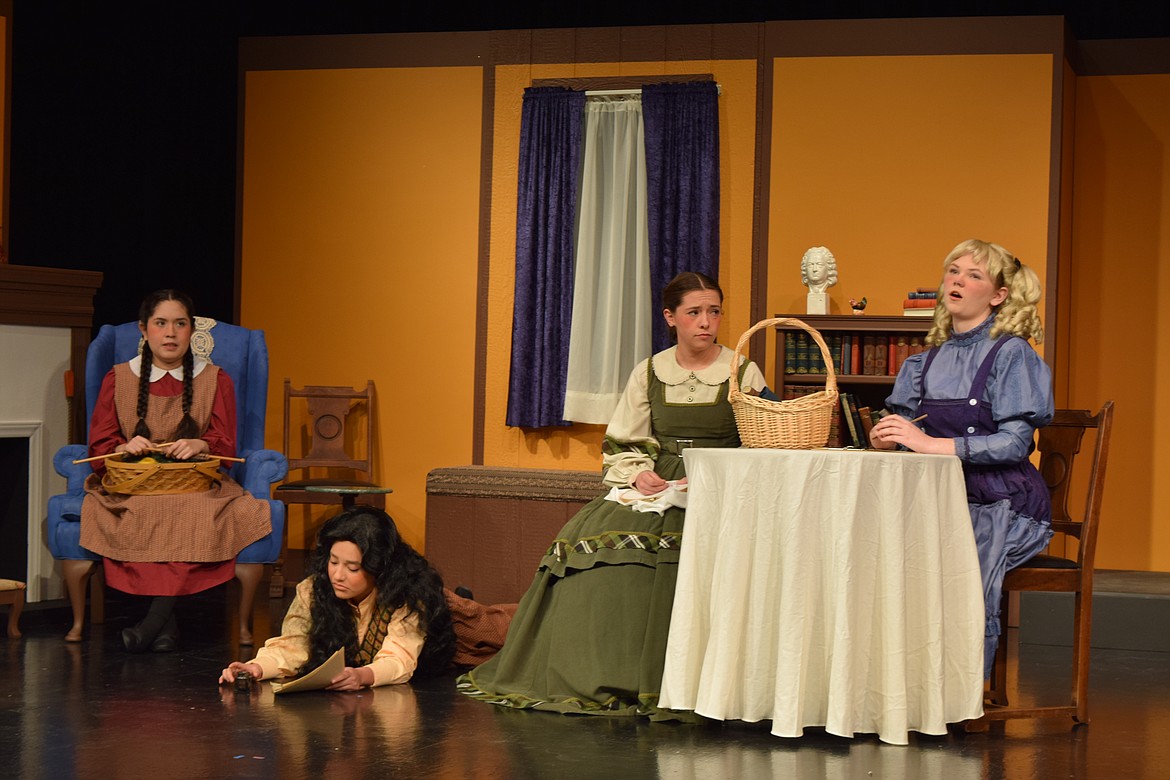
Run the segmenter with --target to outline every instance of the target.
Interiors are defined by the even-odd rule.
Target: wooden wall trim
[[[93,299],[104,275],[100,272],[13,265],[0,262],[0,324],[65,328],[71,331],[70,366],[74,379],[74,400],[84,395],[85,356],[90,342],[93,322]],[[70,400],[70,442],[86,441],[85,420],[85,404]]]
[[[0,263],[0,324],[58,327],[79,327],[92,328],[93,298],[102,281],[102,272],[73,270],[17,265]]]
[[[972,17],[832,20],[766,22],[766,57],[806,57],[983,54],[1037,53],[1047,51],[1058,54],[1062,51],[1065,31],[1065,21],[1063,16],[1020,16],[1016,17]]]

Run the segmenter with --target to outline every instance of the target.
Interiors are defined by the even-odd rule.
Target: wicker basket
[[[220,481],[220,459],[215,457],[199,460],[164,463],[123,462],[121,454],[105,460],[106,472],[102,480],[103,488],[110,493],[141,495],[155,495],[199,492],[209,490],[213,483]]]
[[[741,336],[735,350],[731,368],[729,400],[732,406],[742,444],[754,448],[813,449],[825,446],[829,434],[832,411],[838,402],[837,380],[830,352],[819,332],[798,319],[774,318],[759,322]],[[740,355],[753,333],[762,328],[791,324],[808,332],[821,350],[827,372],[825,389],[793,400],[772,401],[756,396],[748,395],[740,391],[737,377]]]

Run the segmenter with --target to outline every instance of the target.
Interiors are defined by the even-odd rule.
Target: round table
[[[312,485],[304,487],[306,491],[312,492],[337,494],[341,496],[343,511],[353,508],[356,504],[358,497],[364,495],[373,495],[388,494],[393,492],[392,488],[376,486],[330,485]]]

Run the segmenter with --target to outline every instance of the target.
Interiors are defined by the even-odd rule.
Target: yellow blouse
[[[312,599],[312,578],[306,578],[297,585],[296,595],[283,621],[281,635],[270,639],[260,648],[250,663],[256,663],[264,670],[261,679],[293,676],[309,658],[309,635],[311,626],[310,607]],[[412,613],[407,617],[407,607],[402,607],[393,614],[382,647],[368,666],[374,673],[374,686],[408,682],[414,672],[425,638],[418,624],[418,616]],[[375,588],[357,607],[353,607],[357,628],[359,647],[368,629],[376,606],[377,591]]]

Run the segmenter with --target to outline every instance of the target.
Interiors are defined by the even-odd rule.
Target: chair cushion
[[[1077,562],[1058,556],[1054,556],[1043,554],[1039,554],[1021,564],[1018,568],[1060,569],[1075,570],[1080,568]]]

